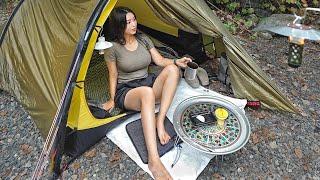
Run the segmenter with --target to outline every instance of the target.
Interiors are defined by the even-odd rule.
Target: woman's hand
[[[187,63],[192,61],[192,59],[187,57],[183,57],[181,58],[176,60],[176,64],[180,67],[184,68],[187,67]]]
[[[115,107],[115,103],[114,100],[108,100],[107,102],[103,104],[103,109],[107,111]]]

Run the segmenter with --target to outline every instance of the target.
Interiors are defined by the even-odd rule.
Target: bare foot
[[[148,162],[148,167],[152,174],[155,180],[173,180],[173,179],[160,160],[161,159],[157,159],[159,160],[153,161]]]
[[[167,144],[171,138],[169,134],[166,131],[163,123],[158,123],[157,121],[157,130],[158,136],[160,140],[160,143],[163,145]]]

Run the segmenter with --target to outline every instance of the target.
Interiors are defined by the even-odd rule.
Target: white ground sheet
[[[214,156],[209,154],[204,153],[197,150],[185,143],[181,143],[182,148],[180,158],[173,168],[170,167],[173,162],[176,154],[176,148],[174,148],[161,157],[161,161],[175,180],[191,180],[196,179],[203,170]],[[184,100],[190,97],[200,95],[208,95],[216,97],[221,97],[233,103],[240,108],[244,113],[244,108],[247,102],[246,100],[227,97],[213,91],[200,87],[196,89],[191,88],[185,81],[184,79],[181,79],[178,86],[173,102],[168,110],[167,117],[172,121],[174,112],[177,106]],[[149,170],[147,165],[142,162],[138,154],[127,133],[125,128],[128,123],[141,118],[140,113],[129,118],[122,123],[107,134],[107,137],[112,141],[145,171],[152,176],[151,172]]]

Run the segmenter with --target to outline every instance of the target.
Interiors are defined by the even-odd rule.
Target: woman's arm
[[[149,50],[154,63],[159,66],[165,67],[166,66],[172,64],[174,64],[174,61],[173,59],[169,59],[164,57],[158,52],[156,48],[152,48]],[[188,62],[192,61],[191,59],[186,57],[181,57],[183,58],[177,59],[175,61],[176,61],[176,65],[180,67],[186,67]]]
[[[118,73],[117,71],[116,62],[114,61],[107,61],[107,65],[109,74],[109,84],[110,98],[104,105],[104,109],[107,110],[108,110],[114,107],[115,103],[114,102],[115,95],[117,82]]]

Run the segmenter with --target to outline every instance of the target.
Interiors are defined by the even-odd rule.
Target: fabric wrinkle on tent
[[[279,109],[291,112],[298,112],[296,108],[292,104],[280,91],[276,86],[256,64],[248,53],[244,49],[226,29],[217,16],[213,14],[211,9],[206,5],[205,1],[193,1],[189,0],[183,1],[173,0],[175,1],[167,0],[146,0],[149,6],[153,8],[156,15],[164,21],[177,26],[183,29],[189,30],[193,32],[200,32],[204,34],[212,36],[215,38],[223,38],[223,41],[226,47],[227,55],[231,61],[229,64],[231,73],[231,82],[235,96],[250,99],[259,99],[265,107],[273,109]]]

